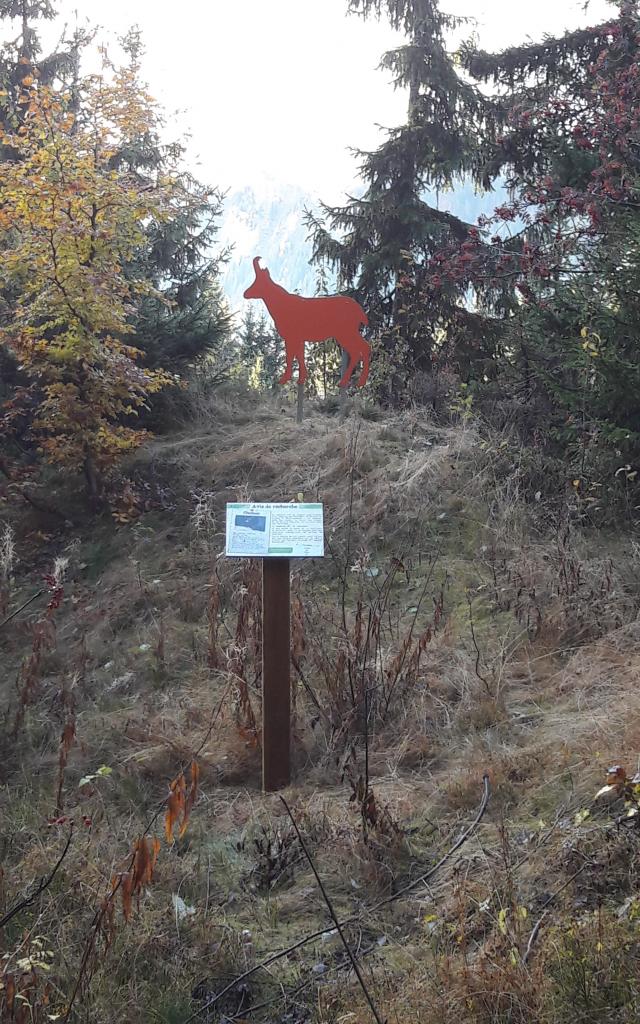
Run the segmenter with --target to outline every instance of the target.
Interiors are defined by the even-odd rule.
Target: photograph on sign
[[[226,556],[239,557],[322,557],[324,553],[323,506],[319,503],[228,503],[227,507],[226,524]]]

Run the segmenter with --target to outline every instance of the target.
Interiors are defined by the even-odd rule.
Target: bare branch
[[[70,846],[73,833],[73,825],[69,832],[66,843],[56,863],[48,875],[40,881],[32,893],[18,901],[0,920],[0,929],[4,928],[20,911],[33,904],[38,897],[42,894],[51,883],[66,856]]]
[[[45,592],[45,590],[41,589],[33,595],[29,599],[0,622],[0,630],[11,621]]]
[[[400,897],[417,886],[431,879],[440,869],[467,840],[472,835],[484,815],[489,801],[490,793],[489,777],[485,774],[483,778],[483,798],[473,821],[445,855],[427,872],[407,885],[387,899],[381,901],[364,912],[371,913]],[[266,969],[274,963],[288,956],[295,951],[326,933],[326,928],[304,936],[293,944],[273,954],[240,975],[223,988],[184,1021],[184,1024],[190,1024],[216,1004],[221,998],[240,983],[260,970]],[[340,923],[342,928],[360,921],[360,915],[356,915]]]
[[[334,923],[357,978],[366,998],[377,1024],[383,1024],[382,1020],[364,980],[357,961],[345,937],[342,928],[331,901],[292,813],[284,797],[280,796],[280,800],[283,804],[292,823],[306,858],[313,872],[331,917]]]

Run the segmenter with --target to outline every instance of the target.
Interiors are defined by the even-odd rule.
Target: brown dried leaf
[[[61,738],[61,747],[67,754],[72,745],[75,737],[75,720],[66,721]]]
[[[179,773],[181,774],[171,783],[169,796],[167,800],[167,809],[165,817],[165,835],[168,843],[172,843],[174,839],[174,830],[184,813],[185,803],[185,781],[183,773]]]
[[[197,798],[198,787],[200,770],[197,761],[193,760],[191,767],[191,776],[189,790],[186,796],[184,804],[182,821],[179,832],[179,838],[182,838],[186,830],[191,810],[193,807]]]
[[[151,839],[143,838],[139,843],[139,881],[138,888],[150,883],[153,879],[153,875],[160,847],[160,843],[157,838]]]
[[[620,787],[624,785],[627,780],[627,774],[625,768],[620,765],[615,765],[608,768],[606,781],[607,785]]]
[[[150,857],[145,837],[136,841],[134,849],[134,855],[132,873],[132,890],[137,893],[140,889],[147,881],[149,877]]]
[[[6,1007],[9,1013],[11,1013],[13,1009],[16,992],[16,985],[14,976],[10,974],[5,976],[5,997]]]
[[[125,921],[129,921],[132,913],[132,900],[134,885],[134,880],[131,872],[126,872],[122,877],[121,885],[122,907]]]

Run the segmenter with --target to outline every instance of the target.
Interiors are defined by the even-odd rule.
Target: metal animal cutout
[[[368,378],[370,355],[370,347],[360,332],[360,325],[368,325],[368,318],[357,302],[349,297],[335,296],[307,298],[289,293],[281,286],[272,281],[268,269],[260,267],[260,256],[253,260],[256,281],[244,292],[244,299],[262,298],[265,303],[277,330],[284,342],[286,353],[286,369],[280,380],[281,385],[291,380],[294,358],[298,364],[298,381],[303,384],[307,376],[304,354],[305,342],[323,342],[334,337],[338,344],[349,356],[349,363],[338,385],[342,388],[347,386],[358,362],[362,361],[363,367],[357,383],[358,388],[364,386]]]

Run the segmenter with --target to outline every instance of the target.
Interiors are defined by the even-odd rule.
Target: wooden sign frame
[[[320,503],[227,503],[225,554],[229,557],[259,557],[262,562],[262,779],[264,792],[272,792],[289,785],[291,778],[291,651],[290,554],[300,557],[322,557],[324,553],[323,508]],[[291,532],[290,543],[285,543],[287,527]]]

